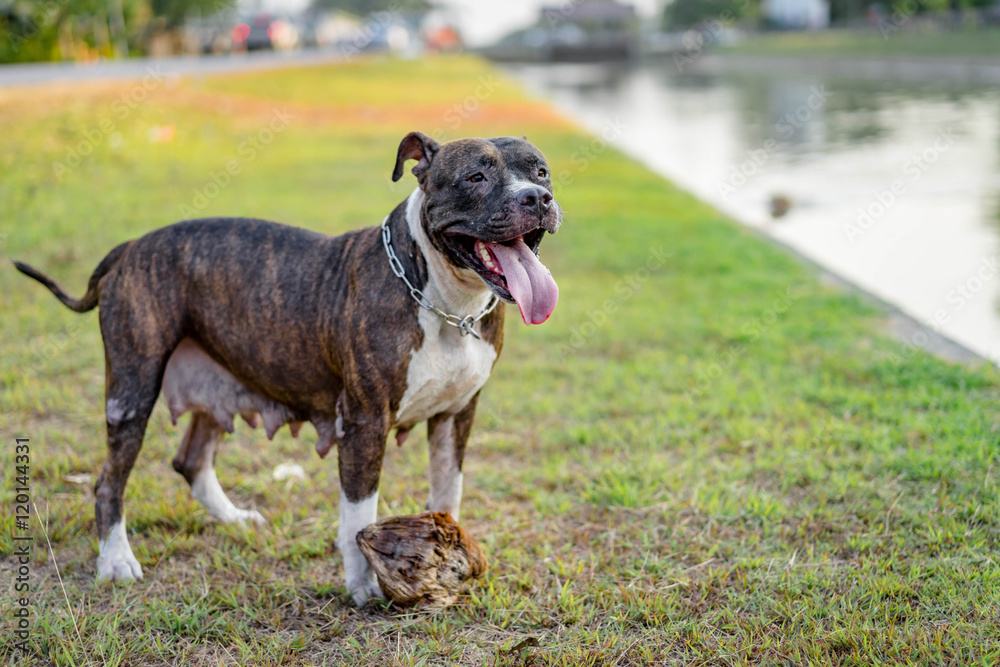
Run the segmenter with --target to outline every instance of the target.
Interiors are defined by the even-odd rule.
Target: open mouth
[[[541,324],[549,318],[558,300],[558,287],[547,268],[538,260],[537,251],[545,231],[540,227],[523,235],[501,242],[491,242],[463,234],[448,234],[449,245],[463,263],[476,272],[487,285],[499,298],[518,305],[522,318],[526,324]]]

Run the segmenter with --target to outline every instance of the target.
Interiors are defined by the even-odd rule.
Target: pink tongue
[[[499,261],[505,277],[510,294],[518,304],[522,318],[526,324],[540,324],[546,321],[553,311],[558,300],[558,287],[547,268],[541,263],[529,247],[524,242],[522,237],[507,245],[489,243],[489,248]]]

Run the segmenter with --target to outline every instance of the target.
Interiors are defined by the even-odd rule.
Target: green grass
[[[817,32],[775,32],[752,35],[738,45],[724,49],[727,53],[781,56],[810,57],[885,57],[890,58],[913,57],[984,58],[1000,59],[1000,28],[965,29],[952,32],[924,29],[914,29],[906,24],[896,30],[888,23],[883,29],[853,30],[840,29]]]
[[[238,428],[217,457],[220,479],[236,503],[260,508],[270,523],[258,531],[220,525],[207,518],[169,465],[182,433],[158,404],[126,495],[130,540],[147,578],[129,587],[94,584],[96,547],[91,488],[66,476],[97,473],[104,458],[102,349],[96,313],[76,316],[6,263],[0,266],[0,423],[4,437],[0,555],[13,562],[14,435],[31,437],[31,493],[47,529],[33,521],[31,664],[213,664],[498,665],[996,664],[1000,659],[1000,515],[996,466],[1000,444],[1000,374],[993,368],[965,369],[910,350],[881,334],[882,316],[860,298],[825,287],[797,261],[613,150],[597,151],[591,139],[504,81],[491,94],[476,96],[481,77],[498,76],[478,60],[442,59],[426,64],[385,61],[162,84],[122,119],[111,105],[135,86],[124,83],[0,92],[5,149],[0,155],[3,253],[45,269],[78,295],[93,268],[112,245],[177,219],[232,156],[242,171],[198,212],[268,217],[332,233],[375,223],[414,186],[411,176],[394,185],[388,180],[398,141],[407,130],[441,128],[446,136],[526,134],[550,157],[565,215],[563,230],[546,242],[542,257],[560,283],[561,301],[550,323],[530,328],[509,317],[505,351],[486,389],[467,455],[463,524],[485,547],[491,568],[456,608],[429,614],[347,604],[337,549],[337,462],[315,457],[309,428],[301,441]],[[381,516],[419,511],[428,492],[423,434],[387,451],[381,490]],[[105,117],[116,123],[78,167],[55,179],[52,165]],[[276,107],[295,118],[250,160],[237,150],[267,122]],[[281,462],[299,462],[309,475],[305,482],[274,483],[270,472]],[[12,575],[3,576],[0,614],[7,624],[15,608]],[[149,129],[174,124],[174,141],[151,144]],[[50,538],[71,611],[44,545]],[[12,657],[8,625],[0,656]]]

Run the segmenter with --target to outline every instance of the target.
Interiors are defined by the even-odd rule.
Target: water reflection
[[[726,71],[681,73],[669,63],[628,68],[593,65],[532,65],[512,67],[510,72],[595,132],[618,118],[627,127],[616,145],[745,223],[756,226],[980,354],[1000,363],[1000,267],[996,267],[1000,235],[1000,90],[945,81],[881,82],[802,74]],[[776,202],[789,205],[778,220],[772,217]]]

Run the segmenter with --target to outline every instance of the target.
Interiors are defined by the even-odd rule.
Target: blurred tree
[[[191,12],[207,16],[232,6],[236,0],[83,0],[0,0],[0,62],[46,61],[72,57],[76,46],[82,43],[104,57],[128,56],[128,43],[141,53],[147,29],[151,22],[166,28],[178,26]]]
[[[838,24],[865,19],[867,10],[872,3],[868,0],[831,0],[830,5],[830,14],[831,22]]]
[[[153,17],[164,19],[168,27],[175,27],[181,25],[187,17],[192,15],[211,16],[235,5],[235,0],[149,0],[150,9]]]
[[[665,27],[672,29],[688,28],[702,21],[709,20],[717,20],[728,26],[745,18],[756,17],[759,13],[760,0],[673,0],[675,1],[665,6],[663,18]]]
[[[316,10],[327,10],[338,9],[361,17],[370,13],[387,11],[394,12],[426,11],[433,8],[434,3],[429,0],[312,0],[311,9]]]
[[[1000,0],[830,0],[830,18],[834,24],[862,23],[868,20],[868,12],[873,9],[886,15],[899,12],[905,15],[923,14],[929,12],[943,12],[961,7],[981,9],[1000,6]],[[663,16],[663,26],[668,29],[688,28],[702,21],[720,21],[727,26],[730,21],[754,22],[759,18],[761,0],[675,0],[664,7]]]

